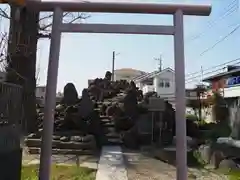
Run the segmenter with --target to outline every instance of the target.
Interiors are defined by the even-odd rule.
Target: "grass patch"
[[[51,174],[51,180],[95,180],[96,172],[96,170],[82,167],[72,166],[56,165],[52,165]],[[21,180],[38,180],[38,176],[39,166],[37,165],[29,165],[31,166],[26,166],[22,167],[22,175]]]
[[[232,170],[228,171],[230,172],[224,173],[228,175],[229,179],[230,180],[240,180],[240,171],[238,170],[239,171]]]
[[[212,171],[217,174],[223,174],[227,176],[228,178],[228,180],[240,180],[240,170],[232,170],[228,169],[230,170],[224,169],[226,170],[222,169],[220,169]]]

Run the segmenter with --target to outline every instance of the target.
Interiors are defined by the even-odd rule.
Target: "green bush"
[[[191,114],[187,114],[186,117],[186,119],[191,120],[195,122],[196,121],[198,121],[198,117],[195,115]]]

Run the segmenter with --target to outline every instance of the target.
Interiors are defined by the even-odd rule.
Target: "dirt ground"
[[[124,152],[124,157],[128,176],[128,180],[175,180],[176,178],[176,168],[173,166],[163,162],[154,158],[148,153],[143,153],[126,150]],[[189,174],[188,179],[191,180],[227,180],[228,178],[222,175],[219,175],[205,169],[201,169],[189,168]]]

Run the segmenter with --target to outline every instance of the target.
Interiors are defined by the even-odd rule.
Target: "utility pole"
[[[115,56],[115,51],[113,51],[112,62],[112,81],[114,81],[114,76],[115,62],[115,58],[116,54]]]
[[[115,73],[114,74],[115,66],[115,60],[116,56],[117,56],[121,53],[115,53],[115,51],[113,51],[112,60],[112,81],[116,80],[114,79],[114,75]]]
[[[161,71],[162,71],[162,56],[161,54],[159,58],[155,58],[153,59],[159,62],[158,66],[159,64],[158,70]]]

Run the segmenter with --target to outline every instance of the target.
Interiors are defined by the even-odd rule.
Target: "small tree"
[[[231,129],[230,127],[228,117],[229,119],[229,111],[228,106],[222,95],[218,92],[215,92],[212,99],[212,104],[213,102],[212,109],[213,117],[217,125],[213,130],[213,138],[214,136],[216,140],[219,137],[228,137],[231,133]]]
[[[198,120],[202,120],[202,109],[205,105],[205,103],[204,103],[202,98],[204,93],[205,93],[207,88],[203,85],[197,85],[195,89],[192,91],[195,91],[197,94],[197,99],[192,99],[188,101],[187,106],[192,108],[196,117],[198,117]]]
[[[202,109],[203,105],[202,100],[203,95],[206,91],[206,86],[205,86],[202,84],[198,85],[197,86],[195,89],[195,90],[197,93],[198,107],[199,105],[198,110],[199,120],[202,120]]]
[[[223,124],[228,123],[229,112],[227,104],[223,97],[219,92],[215,92],[213,96],[213,103],[212,101],[213,105],[212,109],[213,111],[213,116],[216,123],[218,123]]]

